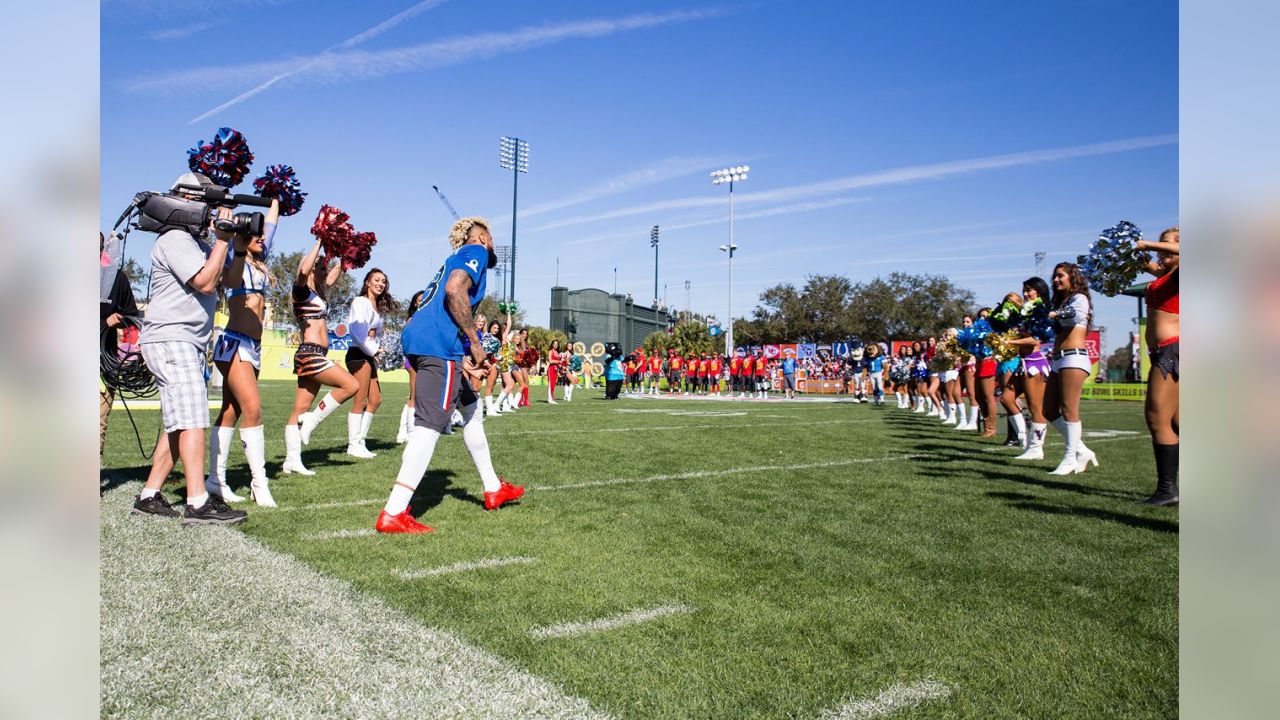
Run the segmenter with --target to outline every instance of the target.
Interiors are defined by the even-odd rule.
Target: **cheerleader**
[[[563,372],[567,383],[564,396],[565,402],[571,402],[573,391],[577,383],[583,367],[583,360],[581,355],[577,352],[572,343],[566,344],[565,361]]]
[[[976,431],[979,408],[976,385],[977,357],[968,351],[959,369],[958,385],[964,386],[960,390],[967,394],[969,406],[967,412],[962,412],[959,423],[955,430],[966,431]],[[962,339],[967,334],[973,332],[974,318],[970,315],[964,315],[962,322],[963,332],[959,333],[957,337]]]
[[[928,398],[927,388],[930,375],[924,351],[924,343],[913,340],[911,356],[911,385],[914,399],[913,408],[913,413],[925,413],[933,402]]]
[[[394,301],[389,290],[389,282],[384,272],[375,267],[366,273],[359,293],[352,301],[348,317],[348,325],[352,343],[347,352],[345,362],[348,371],[357,381],[359,386],[348,415],[348,455],[364,459],[376,458],[376,453],[369,451],[365,443],[374,415],[381,403],[382,396],[378,374],[378,359],[384,352],[378,340],[385,315],[394,311]]]
[[[893,385],[898,409],[908,409],[910,400],[909,389],[909,369],[906,357],[909,347],[904,344],[892,358],[890,365],[890,380]]]
[[[1053,352],[1050,378],[1047,385],[1044,404],[1045,416],[1064,437],[1066,446],[1061,462],[1050,474],[1059,475],[1084,472],[1090,463],[1097,467],[1097,457],[1083,442],[1079,406],[1083,385],[1092,368],[1085,345],[1086,338],[1092,315],[1088,285],[1076,264],[1065,262],[1056,265],[1052,276],[1053,290],[1053,309],[1048,313],[1055,327],[1055,348]]]
[[[404,366],[409,375],[409,390],[407,402],[402,409],[399,429],[396,440],[397,444],[403,444],[407,442],[409,434],[412,430],[414,422],[414,406],[416,379],[416,370],[406,356]],[[413,316],[420,307],[424,291],[420,289],[411,296],[406,313],[405,324]]]
[[[261,399],[257,381],[261,365],[261,347],[266,291],[277,284],[268,271],[267,259],[279,216],[278,202],[274,199],[265,218],[263,235],[251,239],[246,251],[235,251],[230,256],[219,283],[225,288],[228,317],[225,329],[215,346],[213,360],[224,381],[222,406],[210,437],[208,474],[205,483],[208,492],[228,502],[238,502],[245,499],[232,492],[226,481],[226,467],[235,424],[241,422],[240,436],[250,471],[250,496],[261,506],[275,507],[265,467],[265,445],[261,409]]]
[[[978,319],[974,322],[975,340],[972,350],[978,359],[976,369],[977,400],[983,425],[980,438],[996,437],[996,401],[994,393],[998,368],[998,364],[985,342],[985,337],[993,331],[989,319],[991,308],[981,308],[978,314]]]
[[[517,364],[513,371],[513,375],[520,387],[520,392],[517,407],[530,407],[529,390],[530,386],[529,371],[536,366],[537,360],[531,357],[529,352],[530,348],[528,341],[528,329],[524,328],[517,333],[515,345]]]
[[[484,385],[483,391],[485,415],[489,417],[500,416],[503,411],[502,405],[509,393],[511,380],[509,374],[509,369],[504,371],[502,367],[501,356],[503,339],[507,336],[498,320],[488,322],[481,336],[482,342],[487,356],[494,359]],[[498,400],[494,400],[492,393],[494,387],[500,380],[502,384]]]
[[[952,358],[949,367],[941,372],[941,390],[939,398],[944,409],[942,423],[950,425],[957,425],[961,422],[960,415],[962,411],[959,377],[961,364],[961,358]],[[943,334],[944,344],[957,337],[958,331],[954,328],[948,328]]]
[[[1015,460],[1042,460],[1047,420],[1044,413],[1044,396],[1052,365],[1048,358],[1053,349],[1053,331],[1048,316],[1049,289],[1044,280],[1038,277],[1032,277],[1024,281],[1022,291],[1024,299],[1021,325],[1022,337],[1014,341],[1022,357],[1023,371],[1021,381],[1023,394],[1031,417],[1030,426],[1025,435],[1024,452]]]
[[[301,333],[301,342],[295,353],[293,373],[298,377],[294,404],[285,428],[286,456],[282,469],[283,473],[316,474],[302,464],[301,447],[309,442],[311,434],[319,424],[359,390],[359,383],[348,371],[328,358],[328,333],[326,319],[327,302],[324,296],[344,271],[341,261],[321,255],[322,243],[318,238],[315,245],[302,259],[292,289],[293,312]],[[318,403],[316,411],[308,411],[322,385],[334,388]]]
[[[558,381],[560,365],[562,360],[559,339],[553,339],[547,354],[547,361],[548,363],[546,372],[547,386],[547,404],[559,404],[554,400],[555,389]]]
[[[997,386],[999,390],[998,401],[1006,412],[1007,424],[1007,438],[1004,445],[1010,447],[1025,445],[1026,429],[1025,419],[1017,399],[1021,391],[1022,361],[1020,356],[997,363]],[[1010,292],[1002,301],[997,312],[990,319],[994,332],[1006,332],[1019,326],[1021,322],[1021,309],[1024,303],[1023,298],[1016,293]]]
[[[1146,398],[1146,421],[1151,434],[1157,469],[1157,488],[1143,503],[1160,506],[1178,504],[1179,422],[1179,343],[1180,321],[1179,292],[1180,237],[1177,227],[1164,230],[1158,242],[1142,241],[1137,242],[1137,250],[1156,250],[1157,258],[1146,270],[1157,277],[1147,287],[1145,294],[1149,317],[1146,329],[1146,340],[1151,359]]]
[[[941,373],[946,370],[935,371],[931,366],[937,351],[937,337],[930,337],[924,349],[926,362],[926,366],[930,373],[927,382],[926,393],[931,406],[928,415],[943,418],[944,422],[948,414],[946,405],[943,401],[941,392],[942,378]]]
[[[508,312],[506,324],[501,331],[498,365],[503,387],[498,399],[495,403],[495,409],[504,413],[514,413],[517,409],[517,366],[516,362],[517,354],[515,335],[511,330],[512,316]]]

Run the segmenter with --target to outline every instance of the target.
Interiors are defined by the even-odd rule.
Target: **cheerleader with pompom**
[[[517,363],[516,368],[513,372],[514,377],[520,387],[517,407],[529,407],[530,370],[536,367],[539,353],[529,346],[528,335],[528,328],[523,328],[516,334],[515,344]]]
[[[1146,340],[1152,362],[1147,381],[1146,418],[1152,440],[1157,472],[1157,486],[1155,492],[1143,501],[1147,504],[1164,506],[1178,504],[1179,421],[1179,349],[1180,315],[1179,291],[1180,235],[1178,228],[1169,228],[1162,233],[1158,242],[1138,241],[1137,249],[1156,251],[1156,261],[1147,263],[1146,270],[1157,277],[1147,287],[1145,294],[1149,317],[1146,329]]]
[[[933,368],[933,362],[938,350],[937,337],[929,337],[924,347],[926,362],[929,373],[927,382],[926,393],[929,400],[930,407],[928,415],[945,419],[948,413],[948,409],[942,398],[942,373],[946,371]]]
[[[219,284],[226,290],[227,324],[214,349],[213,360],[224,381],[222,405],[210,436],[209,453],[209,471],[205,483],[208,493],[219,495],[226,502],[241,502],[244,498],[235,494],[227,484],[226,470],[235,425],[239,420],[241,427],[239,433],[250,472],[250,496],[261,506],[275,507],[265,466],[265,445],[258,378],[261,365],[261,345],[267,289],[275,287],[276,281],[270,274],[267,262],[280,213],[280,203],[274,197],[265,218],[263,235],[251,238],[246,252],[237,251],[229,256]]]
[[[1064,437],[1066,446],[1062,460],[1050,474],[1061,475],[1084,472],[1090,464],[1098,466],[1096,454],[1083,443],[1079,405],[1083,386],[1092,369],[1086,346],[1086,339],[1092,316],[1089,287],[1078,266],[1073,263],[1064,262],[1056,265],[1052,276],[1053,294],[1053,309],[1048,313],[1055,327],[1055,346],[1052,357],[1052,371],[1046,390],[1044,409],[1046,418]]]
[[[507,393],[507,378],[502,378],[502,372],[500,359],[502,344],[505,333],[499,321],[495,320],[484,322],[485,326],[480,335],[486,354],[492,360],[490,370],[485,379],[482,393],[485,415],[489,417],[501,416],[502,412],[501,407]],[[493,389],[500,381],[501,377],[502,387],[498,398],[495,402],[493,396]]]
[[[966,347],[969,337],[973,335],[974,317],[967,314],[962,319],[962,324],[957,334],[957,343],[964,352],[964,358],[958,369],[958,389],[968,400],[968,410],[962,406],[956,430],[963,431],[976,431],[978,427],[979,404],[977,400],[977,386],[976,381],[977,359],[973,352]]]
[[[981,308],[971,330],[972,345],[968,348],[977,356],[976,385],[977,394],[976,398],[982,422],[981,437],[988,438],[996,436],[995,416],[996,412],[995,388],[998,364],[985,340],[993,331],[989,318],[991,314],[991,308]]]
[[[1025,446],[1026,424],[1018,398],[1022,393],[1022,361],[1020,356],[1010,357],[997,357],[996,393],[998,401],[1006,414],[1006,430],[1007,438],[1004,445],[1008,447]],[[995,312],[989,317],[994,333],[1006,334],[1017,330],[1021,322],[1021,309],[1025,300],[1018,293],[1010,292],[1005,296]],[[1006,344],[1003,348],[1008,351],[1010,345]]]
[[[312,433],[319,424],[359,391],[359,383],[348,371],[328,358],[327,293],[345,270],[344,263],[324,252],[322,239],[317,237],[316,243],[301,261],[292,288],[293,312],[301,334],[301,342],[295,352],[293,373],[297,376],[297,388],[292,410],[285,427],[286,455],[282,469],[283,473],[316,474],[302,463],[301,446],[308,444]],[[333,389],[318,403],[315,411],[309,411],[320,390],[324,385]]]
[[[1020,328],[1022,337],[1012,342],[1020,351],[1023,367],[1021,386],[1031,421],[1025,435],[1024,452],[1016,460],[1043,460],[1043,447],[1047,425],[1047,420],[1044,413],[1044,397],[1051,369],[1049,357],[1053,349],[1053,335],[1052,322],[1048,316],[1049,289],[1044,280],[1038,277],[1032,277],[1024,281],[1022,290],[1024,301],[1021,311],[1022,318]]]
[[[913,399],[913,405],[912,412],[917,413],[924,413],[931,408],[932,401],[928,397],[928,381],[930,373],[924,351],[925,345],[920,341],[913,341],[911,347],[911,391]]]
[[[961,417],[962,412],[960,384],[959,379],[960,371],[963,361],[963,355],[956,340],[958,333],[957,328],[947,328],[943,334],[943,340],[940,346],[940,351],[948,360],[946,369],[942,370],[940,374],[941,387],[940,398],[945,410],[941,422],[950,425],[958,425],[963,421]]]

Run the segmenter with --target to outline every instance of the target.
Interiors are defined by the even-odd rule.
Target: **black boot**
[[[1007,447],[1020,447],[1023,443],[1019,440],[1016,427],[1012,419],[1012,415],[1007,415],[1006,422],[1007,439],[1003,445]]]
[[[1174,505],[1179,503],[1179,499],[1177,482],[1179,458],[1179,444],[1173,444],[1165,445],[1152,442],[1157,468],[1157,487],[1155,493],[1143,501],[1144,504],[1160,506]]]

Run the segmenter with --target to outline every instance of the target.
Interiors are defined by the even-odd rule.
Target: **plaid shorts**
[[[204,355],[194,344],[178,341],[143,343],[140,348],[146,366],[156,378],[160,396],[163,426],[166,433],[182,430],[206,428],[210,426]]]

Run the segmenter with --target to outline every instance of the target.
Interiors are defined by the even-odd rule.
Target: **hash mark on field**
[[[625,478],[548,486],[536,486],[530,488],[538,491],[573,489],[623,484],[643,483],[676,480],[695,479],[735,474],[813,469],[843,466],[876,462],[886,462],[924,457],[921,453],[885,457],[846,459],[823,462],[786,465],[771,465],[753,466],[715,470],[694,471],[683,473],[658,475],[640,478]]]
[[[375,535],[377,531],[372,528],[363,528],[361,529],[347,529],[327,532],[315,533],[304,536],[304,540],[317,540],[340,539]]]
[[[486,558],[472,562],[461,562],[446,566],[415,570],[393,570],[393,574],[403,580],[411,580],[473,570],[520,564],[530,564],[536,562],[536,559],[528,557],[516,557],[496,558]]]
[[[635,624],[662,617],[693,612],[694,608],[681,604],[676,604],[633,611],[616,616],[578,623],[567,623],[531,628],[527,634],[536,639],[542,639],[572,636],[592,632],[608,630]]]
[[[819,720],[859,720],[886,717],[901,709],[913,707],[927,701],[948,697],[953,692],[951,687],[931,679],[926,679],[911,685],[896,684],[882,691],[873,698],[852,700],[836,709],[823,711],[819,716]]]

